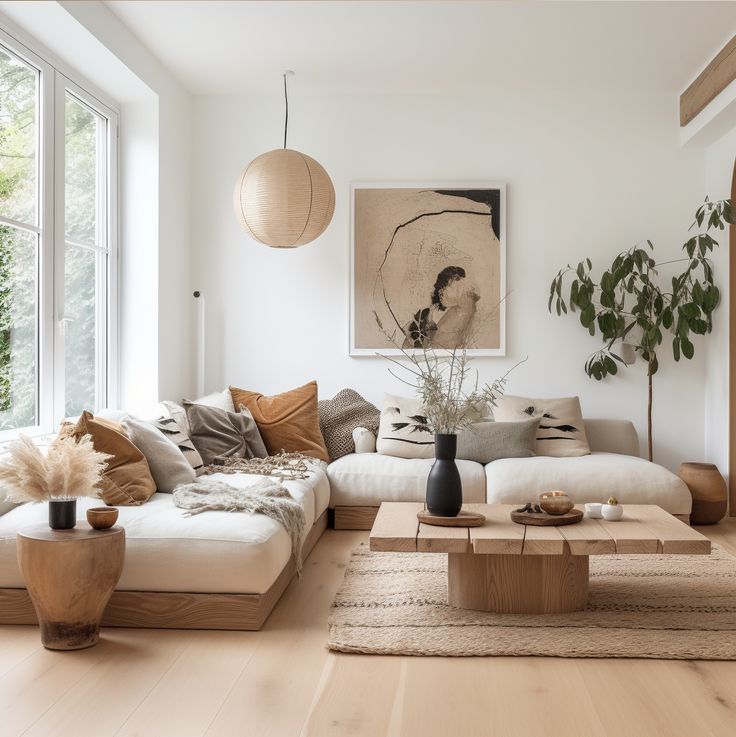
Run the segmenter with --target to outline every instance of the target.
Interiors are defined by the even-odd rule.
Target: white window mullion
[[[40,116],[39,196],[39,319],[38,422],[41,432],[51,432],[54,428],[55,413],[54,365],[55,361],[54,350],[55,339],[54,330],[54,244],[53,239],[55,211],[55,122],[54,118],[55,102],[55,89],[54,70],[49,66],[36,59],[41,71]]]
[[[53,121],[55,134],[54,138],[53,211],[53,251],[49,260],[53,269],[53,317],[49,324],[53,337],[53,364],[49,384],[53,389],[53,424],[57,425],[65,416],[64,406],[65,398],[65,375],[64,370],[65,332],[66,328],[64,302],[65,248],[64,240],[65,226],[65,190],[64,183],[65,161],[65,87],[63,77],[54,71],[54,96]]]
[[[118,173],[118,125],[116,116],[110,110],[106,133],[107,139],[105,148],[106,154],[106,177],[107,187],[106,196],[107,258],[107,270],[105,283],[107,287],[106,320],[107,326],[106,361],[106,407],[118,407],[118,331],[118,219],[117,215]]]

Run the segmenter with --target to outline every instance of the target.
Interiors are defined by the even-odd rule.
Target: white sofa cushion
[[[426,494],[426,481],[434,459],[407,459],[375,453],[346,455],[329,465],[327,469],[331,491],[330,506],[376,506],[385,501],[424,501]],[[485,498],[485,476],[483,466],[475,462],[459,460],[457,464],[462,480],[464,502],[483,502]]]
[[[264,515],[211,511],[190,517],[183,516],[183,510],[174,507],[172,494],[157,493],[146,503],[138,507],[120,507],[119,523],[126,531],[126,554],[123,572],[117,588],[121,590],[215,593],[264,593],[272,585],[287,563],[291,554],[291,542],[288,534],[278,522]],[[21,528],[40,523],[47,524],[47,506],[26,504],[0,516],[0,587],[18,588],[25,586],[16,560],[16,533]],[[316,518],[326,509],[329,496],[328,482],[323,471],[318,468],[307,480],[287,481],[283,483],[305,509],[308,531]],[[215,474],[213,478],[242,487],[255,483],[261,476]],[[84,520],[87,508],[100,505],[99,499],[85,498],[77,501],[78,520]]]
[[[637,457],[611,453],[593,453],[587,456],[567,458],[538,457],[517,459],[501,459],[485,465],[488,503],[524,503],[535,500],[541,492],[560,489],[567,492],[575,503],[604,502],[613,495],[623,504],[656,504],[672,514],[689,515],[692,504],[690,492],[682,480],[665,468]]]

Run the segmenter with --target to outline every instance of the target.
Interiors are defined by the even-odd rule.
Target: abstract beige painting
[[[464,348],[473,355],[505,355],[505,185],[436,186],[356,184],[352,186],[353,238],[351,301],[351,355],[389,354],[426,349],[450,350]]]

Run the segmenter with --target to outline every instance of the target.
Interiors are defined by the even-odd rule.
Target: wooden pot
[[[678,470],[678,475],[687,485],[691,493],[693,501],[692,510],[690,518],[691,524],[714,524],[721,520],[727,512],[727,489],[725,481],[715,464],[689,462],[681,464]]]

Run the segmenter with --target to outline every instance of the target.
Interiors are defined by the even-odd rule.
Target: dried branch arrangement
[[[8,459],[0,465],[0,490],[5,491],[9,500],[16,502],[40,502],[52,499],[70,499],[87,496],[96,496],[95,490],[107,466],[109,455],[95,450],[90,435],[84,435],[77,442],[73,437],[57,438],[45,453],[26,436],[22,436],[8,447]]]
[[[414,389],[423,406],[430,429],[436,434],[455,434],[488,414],[504,391],[509,375],[519,364],[515,365],[500,377],[482,384],[477,370],[473,370],[470,365],[472,359],[465,348],[455,348],[448,350],[429,348],[407,350],[402,346],[406,335],[397,320],[398,331],[387,331],[375,310],[374,317],[379,328],[388,339],[401,351],[404,362],[378,352],[402,371],[412,376],[407,380],[392,368],[388,370],[393,376]],[[390,313],[395,314],[386,300]]]

